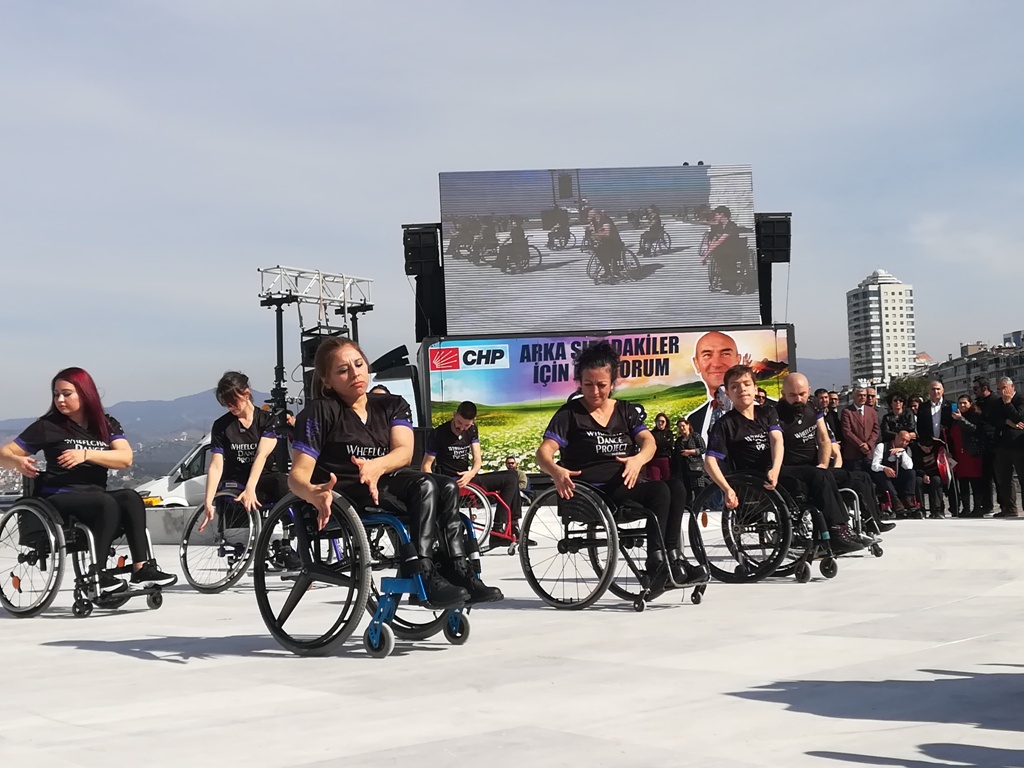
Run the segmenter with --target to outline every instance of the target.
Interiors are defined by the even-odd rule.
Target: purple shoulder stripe
[[[35,453],[36,451],[22,440],[19,438],[15,438],[13,443],[23,450],[30,453]]]
[[[298,442],[293,442],[293,449],[311,457],[315,459],[319,458],[319,452],[312,447],[304,443]]]
[[[716,451],[709,450],[705,452],[707,456],[711,456],[719,460],[723,460],[726,459],[725,454],[720,453]]]
[[[223,455],[224,451],[223,448],[219,447],[214,447],[211,449],[211,453],[214,454]]]
[[[564,448],[569,444],[566,440],[560,436],[550,431],[545,431],[544,436],[545,439],[550,439],[557,443],[560,448]]]
[[[634,438],[642,432],[645,431],[649,431],[649,428],[644,424],[640,424],[632,430],[631,434]]]

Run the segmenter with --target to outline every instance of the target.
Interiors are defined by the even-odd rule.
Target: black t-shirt
[[[543,436],[557,443],[560,450],[560,465],[568,469],[581,471],[580,480],[597,485],[607,483],[621,476],[624,466],[615,458],[631,456],[638,452],[636,438],[642,432],[648,430],[634,404],[622,400],[615,400],[615,407],[607,426],[602,426],[596,422],[587,410],[582,399],[577,399],[563,405],[552,418]]]
[[[753,420],[748,419],[735,409],[727,412],[718,419],[709,436],[707,454],[714,457],[720,462],[727,462],[732,470],[766,472],[771,468],[772,464],[769,436],[769,431],[781,431],[777,413],[773,405],[755,406]]]
[[[110,443],[105,442],[99,437],[70,419],[58,413],[44,416],[29,425],[13,442],[32,455],[42,450],[46,463],[46,468],[37,481],[40,494],[45,496],[68,491],[105,491],[108,471],[105,467],[86,462],[69,469],[61,468],[57,458],[66,450],[111,451],[111,442],[125,438],[121,425],[111,415],[105,415],[110,433]]]
[[[816,466],[818,462],[817,428],[819,419],[824,419],[823,414],[818,413],[814,407],[808,403],[801,405],[792,405],[782,399],[775,405],[784,439],[784,456],[783,463],[788,466]]]
[[[472,464],[472,445],[479,442],[478,430],[475,424],[460,435],[455,435],[451,427],[452,423],[450,419],[436,428],[428,434],[425,449],[426,454],[435,457],[434,472],[455,478],[459,473],[467,471]]]
[[[352,461],[352,457],[370,459],[386,455],[391,451],[391,428],[398,425],[412,429],[411,409],[406,400],[399,395],[367,394],[367,419],[365,424],[352,409],[333,397],[312,402],[300,412],[296,419],[293,448],[316,459],[316,465],[311,479],[313,483],[327,482],[332,471],[336,476],[338,490],[358,484],[358,468]]]
[[[269,412],[256,408],[250,428],[243,427],[236,416],[226,413],[215,421],[211,429],[211,453],[223,455],[224,467],[221,482],[245,485],[248,481],[258,444],[261,438],[265,437],[277,439],[273,416]],[[273,471],[273,455],[267,461],[263,469],[263,475]]]

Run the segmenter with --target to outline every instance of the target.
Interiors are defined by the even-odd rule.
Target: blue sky
[[[1017,220],[1024,205],[1024,73],[1017,34],[1024,26],[1024,4],[1016,2],[558,2],[230,2],[8,2],[0,7],[0,287],[0,348],[5,369],[0,418],[32,415],[47,407],[49,377],[62,366],[79,364],[93,371],[108,401],[172,398],[211,387],[224,369],[241,368],[265,392],[273,379],[273,316],[258,306],[258,267],[280,264],[318,268],[374,278],[376,310],[361,323],[370,356],[413,340],[412,288],[403,273],[400,223],[438,220],[439,171],[668,165],[684,161],[752,164],[756,211],[794,211],[793,267],[776,270],[776,319],[796,323],[797,357],[843,357],[847,352],[844,292],[879,266],[916,286],[919,347],[940,358],[967,340],[1000,341],[1002,332],[1024,327],[1019,297],[1024,270]],[[289,333],[288,367],[297,363],[297,332]]]

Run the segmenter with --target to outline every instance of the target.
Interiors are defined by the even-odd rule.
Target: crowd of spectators
[[[988,378],[980,377],[974,380],[973,395],[947,401],[941,381],[928,382],[927,397],[891,393],[880,406],[875,388],[863,381],[854,385],[852,403],[841,408],[839,393],[823,389],[815,390],[813,402],[824,421],[833,443],[831,466],[868,474],[874,482],[884,518],[929,517],[985,517],[1017,517],[1017,484],[1024,478],[1024,398],[1016,392],[1014,383],[1008,376],[998,379],[994,393]],[[681,478],[692,497],[708,483],[704,468],[705,440],[684,417],[676,420],[674,433],[667,414],[658,413],[653,431],[659,449],[649,471],[663,479],[669,476]],[[773,405],[764,389],[758,389],[756,400],[758,406]]]

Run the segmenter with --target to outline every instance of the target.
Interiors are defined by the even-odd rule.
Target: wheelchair
[[[161,587],[132,588],[118,593],[102,593],[99,587],[99,570],[93,565],[100,562],[92,530],[72,517],[65,521],[57,510],[43,498],[27,496],[18,500],[0,516],[0,605],[13,616],[20,618],[36,616],[51,606],[60,590],[69,555],[75,575],[72,612],[78,618],[88,617],[94,609],[116,610],[135,597],[145,596],[149,609],[159,609],[163,602]],[[111,548],[102,558],[106,572],[116,576],[129,576],[134,568],[123,533],[120,529]]]
[[[634,279],[640,268],[640,263],[633,251],[624,245],[616,259],[622,279]],[[594,281],[595,285],[607,279],[606,268],[595,252],[588,261],[586,272],[588,278]]]
[[[851,515],[851,525],[853,530],[860,536],[865,535],[863,516],[859,497],[855,490],[851,488],[846,488],[840,487],[839,490]],[[872,536],[875,540],[868,547],[870,554],[875,557],[883,557],[884,551],[880,545],[880,538]]]
[[[460,488],[459,508],[462,515],[472,522],[478,545],[483,552],[497,546],[491,539],[507,544],[507,554],[511,556],[516,555],[519,540],[515,534],[511,510],[497,491],[487,491],[471,482],[467,487]],[[494,527],[495,509],[501,509],[504,513],[504,524],[499,528]],[[519,493],[523,509],[527,509],[532,502],[528,494],[520,489]]]
[[[820,560],[820,572],[826,578],[834,578],[838,572],[838,564],[829,544],[829,534],[822,513],[809,504],[804,495],[792,496],[781,484],[770,490],[764,488],[765,477],[752,473],[732,472],[725,475],[739,498],[735,509],[725,508],[723,492],[715,484],[709,484],[693,500],[692,507],[698,518],[707,555],[709,572],[718,581],[735,584],[757,582],[770,576],[785,577],[792,576],[801,584],[811,579],[811,561]]]
[[[265,513],[259,509],[248,511],[235,499],[243,488],[228,484],[214,495],[215,518],[203,531],[198,531],[205,514],[205,504],[198,505],[186,524],[179,545],[179,561],[186,580],[198,592],[209,594],[221,592],[236,584],[248,570],[257,552],[256,545],[263,527]],[[286,530],[283,536],[269,541],[267,550],[261,550],[269,568],[276,568],[282,565],[279,556],[282,545],[289,543]]]
[[[257,605],[266,626],[279,645],[298,655],[317,656],[331,654],[356,631],[365,610],[372,618],[362,637],[364,650],[374,658],[386,658],[394,649],[395,639],[422,640],[442,632],[450,644],[461,645],[469,639],[468,605],[436,611],[428,603],[423,575],[401,576],[400,562],[416,555],[408,530],[396,513],[369,506],[361,514],[345,496],[335,493],[329,520],[323,529],[318,529],[316,508],[291,493],[274,506],[265,520],[255,548],[259,552],[269,551],[275,538],[289,528],[293,546],[303,565],[299,571],[277,572],[264,557],[256,559],[253,571]],[[479,552],[472,522],[462,517],[467,536],[467,556],[479,570]],[[389,573],[374,583],[372,571]]]
[[[621,505],[610,502],[597,488],[577,482],[572,499],[561,499],[554,487],[539,493],[523,517],[519,545],[520,561],[525,578],[537,596],[554,608],[579,610],[591,606],[608,591],[621,599],[631,601],[635,611],[642,612],[651,598],[651,581],[645,570],[648,549],[647,522],[654,517],[652,512],[631,502]],[[689,528],[690,547],[699,564],[706,565],[706,558],[699,528],[691,513]],[[693,588],[690,597],[693,604],[701,603],[708,584],[677,585],[669,578],[669,586]],[[658,545],[664,552],[664,543],[659,535]]]
[[[577,247],[578,241],[576,236],[571,230],[567,230],[560,235],[556,234],[550,239],[549,246],[550,250],[556,251],[560,250],[573,249]]]

